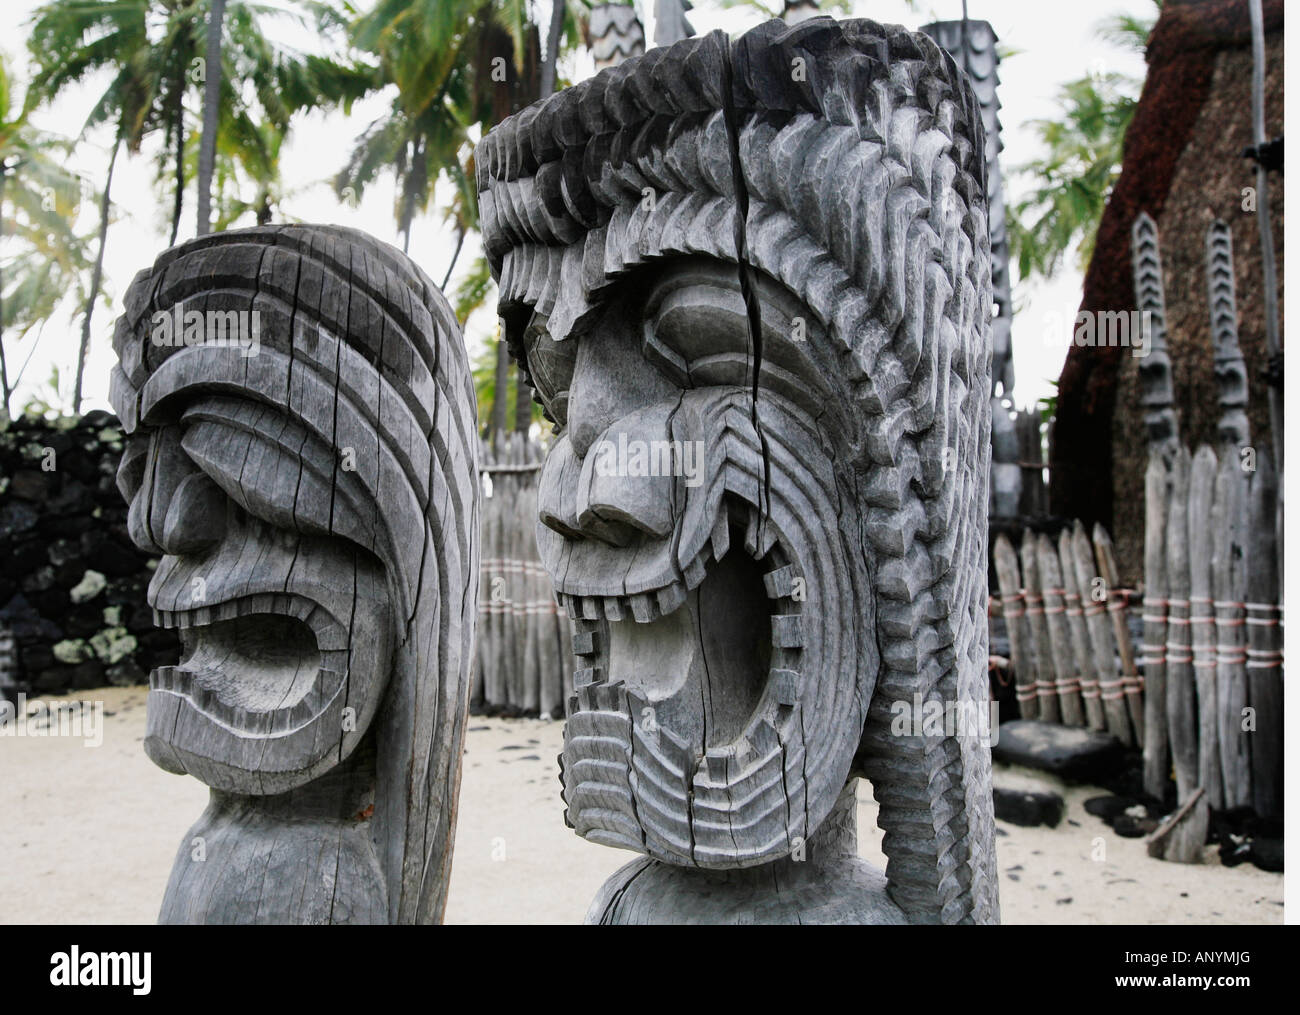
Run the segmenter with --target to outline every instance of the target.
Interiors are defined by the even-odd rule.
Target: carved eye
[[[545,326],[545,319],[535,315],[524,334],[524,342],[531,379],[548,414],[559,427],[567,425],[567,407],[569,390],[573,378],[576,359],[576,339],[558,343],[552,339]]]
[[[145,466],[147,462],[150,439],[149,431],[141,429],[126,437],[124,452],[116,473],[116,484],[125,502],[129,505],[139,491],[143,483]]]

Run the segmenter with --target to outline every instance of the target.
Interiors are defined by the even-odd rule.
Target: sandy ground
[[[156,916],[176,846],[206,803],[207,789],[192,778],[169,775],[151,764],[141,749],[145,713],[143,688],[109,688],[73,696],[105,704],[103,744],[93,749],[67,737],[0,738],[0,923],[151,923]],[[452,923],[579,923],[599,884],[634,854],[587,844],[562,823],[556,758],[561,746],[561,722],[470,719],[447,922]],[[999,823],[998,849],[1003,922],[1036,924],[1221,923],[1282,923],[1283,877],[1247,865],[1224,869],[1207,850],[1211,864],[1190,867],[1147,858],[1142,840],[1123,839],[1083,810],[1083,801],[1099,791],[1079,786],[1066,791],[1067,816],[1057,829],[1026,829]],[[861,855],[883,867],[873,803],[865,789],[859,792]]]

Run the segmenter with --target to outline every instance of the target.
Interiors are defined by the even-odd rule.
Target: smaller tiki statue
[[[170,249],[133,281],[116,328],[112,398],[129,437],[118,476],[135,542],[162,555],[147,594],[159,625],[180,629],[180,663],[151,672],[145,751],[164,770],[193,775],[211,787],[211,803],[180,845],[159,917],[163,923],[427,923],[441,920],[451,854],[475,616],[478,564],[474,399],[460,328],[440,292],[403,254],[354,230],[289,225],[222,232]]]
[[[651,51],[522,111],[489,134],[476,153],[482,224],[507,339],[558,432],[540,481],[538,541],[541,557],[574,624],[578,663],[561,761],[566,820],[587,840],[645,853],[606,882],[587,915],[590,922],[997,922],[998,914],[988,728],[986,585],[991,286],[980,103],[956,65],[930,38],[870,22],[813,19],[792,28],[773,20],[733,42],[720,32]],[[889,863],[882,874],[857,856],[857,778],[871,780]]]

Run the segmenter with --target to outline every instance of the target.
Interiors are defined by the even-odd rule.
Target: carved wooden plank
[[[1146,793],[1162,799],[1169,772],[1169,743],[1166,694],[1167,580],[1166,544],[1168,504],[1171,480],[1168,469],[1157,454],[1149,455],[1145,479],[1144,584],[1143,604],[1143,672],[1145,688],[1144,709],[1143,785]]]
[[[1283,648],[1280,606],[1279,559],[1274,522],[1276,516],[1277,478],[1268,449],[1262,448],[1257,451],[1256,470],[1250,482],[1247,558],[1247,609],[1246,613],[1248,696],[1256,729],[1250,736],[1253,805],[1260,816],[1271,820],[1283,816]]]
[[[1208,799],[1203,787],[1197,787],[1175,812],[1169,816],[1147,840],[1148,856],[1180,863],[1200,863],[1208,829],[1209,808]]]
[[[1212,525],[1214,530],[1212,567],[1217,655],[1216,680],[1220,759],[1222,771],[1224,805],[1229,808],[1249,806],[1251,802],[1250,736],[1243,728],[1247,707],[1246,640],[1245,629],[1247,482],[1239,461],[1229,458],[1220,462],[1215,484]]]
[[[429,923],[441,920],[450,865],[474,633],[479,564],[474,402],[463,341],[454,316],[435,286],[401,253],[359,232],[336,227],[286,226],[218,232],[168,250],[134,282],[114,338],[120,364],[113,392],[135,451],[147,446],[150,464],[144,482],[124,481],[133,540],[163,555],[148,597],[160,624],[182,630],[182,660],[151,673],[145,750],[161,768],[196,776],[211,787],[211,803],[179,848],[159,918],[168,923]],[[155,329],[177,308],[193,318],[195,341],[159,345]]]
[[[1185,447],[1180,447],[1173,460],[1165,544],[1168,588],[1168,631],[1166,639],[1166,696],[1170,743],[1180,803],[1188,798],[1198,783],[1197,718],[1195,699],[1195,680],[1191,664],[1189,602],[1191,587],[1188,511],[1191,471],[1190,456]]]
[[[1033,635],[1026,613],[1025,593],[1021,582],[1016,554],[1006,534],[999,534],[994,543],[994,562],[1000,588],[1004,620],[1007,627],[1017,690],[1016,695],[1022,717],[1033,719],[1038,717],[1037,670],[1035,665]]]
[[[1050,538],[1043,534],[1033,537],[1027,533],[1026,540],[1034,539],[1043,587],[1044,612],[1053,660],[1062,722],[1070,726],[1084,726],[1085,718],[1078,667],[1073,654],[1068,621],[1065,615],[1065,591],[1060,560]]]
[[[1144,338],[1149,348],[1139,360],[1138,368],[1148,447],[1170,465],[1178,450],[1178,423],[1174,407],[1171,363],[1167,347],[1164,289],[1156,223],[1144,210],[1137,215],[1132,228],[1132,257],[1137,307],[1144,320]]]
[[[1206,243],[1207,291],[1214,356],[1214,374],[1219,393],[1220,419],[1218,425],[1218,450],[1220,457],[1238,456],[1240,449],[1250,443],[1249,422],[1246,413],[1248,398],[1248,383],[1245,364],[1238,341],[1231,230],[1224,221],[1216,219],[1207,230]]]
[[[1119,593],[1119,574],[1110,537],[1099,522],[1093,528],[1092,539],[1099,571],[1105,583],[1106,595],[1106,608],[1110,617],[1120,659],[1125,699],[1136,742],[1140,747],[1145,745],[1144,710],[1141,679],[1138,674],[1135,655],[1127,620],[1126,597]]]
[[[1223,806],[1223,785],[1219,746],[1219,707],[1216,670],[1216,636],[1213,586],[1211,573],[1213,532],[1220,521],[1212,512],[1218,459],[1210,446],[1202,446],[1193,458],[1189,490],[1188,521],[1190,584],[1190,630],[1197,701],[1198,725],[1198,782],[1205,789],[1209,806],[1220,810]]]

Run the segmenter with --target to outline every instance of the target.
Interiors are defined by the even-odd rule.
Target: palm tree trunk
[[[528,434],[532,421],[532,387],[527,383],[523,369],[517,366],[515,371],[516,377],[515,431],[525,434]]]
[[[73,407],[74,414],[79,414],[80,410],[85,363],[88,355],[91,333],[92,314],[102,280],[102,273],[110,208],[110,191],[115,164],[121,141],[120,132],[115,138],[100,204],[100,224],[97,255],[92,274],[91,286],[83,319],[82,333],[78,356],[74,390]]]
[[[169,246],[176,243],[183,206],[184,174],[184,137],[183,110],[184,73],[182,68],[176,76],[175,89],[175,98],[173,114],[173,129],[176,187],[173,216]]]
[[[205,235],[211,231],[211,195],[219,115],[220,86],[222,77],[221,56],[221,39],[225,5],[225,0],[213,0],[207,30],[203,119],[198,168],[197,225],[196,235]]]
[[[6,358],[4,350],[3,337],[4,318],[3,313],[3,278],[0,274],[0,390],[3,396],[3,407],[5,418],[7,424],[10,404],[10,391]],[[4,161],[0,159],[0,249],[3,249],[3,205],[5,184],[7,176],[8,166]]]
[[[455,265],[462,248],[465,237],[465,229],[463,226],[458,229],[458,237],[451,261],[448,266],[440,287],[445,292]]]
[[[551,20],[549,24],[545,56],[540,69],[540,98],[547,98],[554,90],[557,74],[558,51],[562,35],[565,12],[565,0],[552,0]]]

